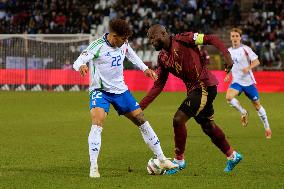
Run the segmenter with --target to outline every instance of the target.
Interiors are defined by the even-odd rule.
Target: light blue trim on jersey
[[[127,113],[129,113],[139,108],[141,108],[140,107],[136,100],[132,95],[129,90],[125,91],[124,93],[120,94],[109,93],[104,91],[98,90],[94,90],[90,92],[90,99],[89,103],[90,109],[97,107],[103,108],[106,113],[110,112],[109,111],[110,105],[111,103],[115,109],[118,113],[119,115],[123,115]]]
[[[250,100],[255,101],[259,100],[259,96],[256,86],[253,84],[249,86],[243,86],[237,83],[232,83],[229,88],[235,89],[235,90],[239,91],[239,94],[240,96],[243,91],[245,94]]]

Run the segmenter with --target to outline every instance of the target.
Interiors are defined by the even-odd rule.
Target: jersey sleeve
[[[258,57],[253,51],[250,47],[246,46],[244,48],[246,53],[248,54],[245,54],[249,57],[250,61],[254,61],[254,60],[258,59]]]
[[[98,44],[95,40],[95,42],[91,43],[80,55],[76,60],[73,65],[73,67],[76,71],[80,71],[79,70],[82,65],[86,65],[89,61],[95,58],[98,58],[99,54],[99,51],[102,46],[102,44]]]
[[[175,40],[179,41],[184,42],[191,45],[201,45],[203,44],[204,34],[198,33],[188,32],[184,32],[186,33],[182,33],[175,36]]]
[[[147,67],[149,66],[146,66],[143,62],[137,55],[128,43],[126,51],[126,54],[125,54],[127,58],[141,70],[144,71],[149,68]]]
[[[159,65],[159,61],[159,58],[158,60],[158,67],[157,71],[158,79],[155,81],[153,86],[147,94],[141,101],[140,104],[141,109],[143,110],[159,95],[163,89],[165,85],[168,78],[169,73],[163,66]]]
[[[217,36],[213,35],[206,35],[201,33],[185,32],[186,33],[182,33],[175,36],[175,40],[179,41],[180,42],[186,43],[190,45],[212,45],[219,49],[224,55],[228,54],[228,51],[224,44]]]

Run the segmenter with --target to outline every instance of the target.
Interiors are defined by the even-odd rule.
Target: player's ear
[[[164,39],[166,37],[167,33],[166,31],[161,31],[161,35]]]
[[[113,38],[117,38],[119,36],[115,33],[113,33],[112,36]]]

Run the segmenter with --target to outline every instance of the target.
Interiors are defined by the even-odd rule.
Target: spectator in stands
[[[62,67],[62,69],[67,70],[71,69],[70,70],[72,69],[72,65],[70,61],[71,60],[67,58],[66,60],[65,58],[65,61]]]
[[[179,0],[175,1],[157,0],[145,0],[141,1],[131,0],[126,1],[124,0],[100,0],[88,1],[83,4],[77,0],[71,1],[54,0],[20,1],[15,0],[13,1],[0,1],[0,34],[10,34],[27,32],[31,34],[41,33],[45,34],[70,33],[90,33],[93,24],[95,26],[103,25],[104,17],[107,16],[111,19],[116,18],[124,18],[130,22],[134,32],[133,37],[134,41],[138,38],[146,38],[146,30],[148,26],[154,23],[158,23],[168,25],[171,33],[178,33],[186,31],[190,28],[207,33],[211,33],[212,29],[216,30],[230,24],[243,26],[244,36],[248,36],[247,41],[251,42],[253,46],[257,46],[259,51],[266,51],[265,42],[268,38],[275,43],[276,48],[272,49],[274,54],[279,53],[277,51],[278,47],[283,47],[280,44],[284,37],[284,5],[281,0],[255,0],[253,4],[253,8],[243,22],[241,18],[240,6],[238,1],[228,0],[220,0],[216,1],[208,0]],[[149,45],[143,45],[142,48],[149,48]],[[271,65],[275,64],[272,61]]]
[[[281,49],[280,44],[283,39],[284,31],[283,29],[281,30],[280,28],[284,28],[284,24],[283,20],[284,16],[283,5],[282,1],[276,0],[277,1],[267,0],[269,1],[258,0],[253,3],[253,7],[250,14],[246,19],[243,24],[244,32],[248,36],[247,41],[249,41],[253,44],[251,45],[256,47],[256,52],[260,53],[260,62],[262,62],[265,69],[282,69],[281,64],[282,66],[281,59]]]

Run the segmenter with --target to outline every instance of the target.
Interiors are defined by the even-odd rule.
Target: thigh
[[[241,93],[237,90],[233,88],[228,88],[227,92],[226,93],[226,98],[227,100],[231,100],[239,94]]]
[[[244,92],[247,97],[252,101],[258,101],[259,99],[259,95],[256,87],[254,84],[249,86],[244,87]]]
[[[112,104],[114,108],[115,108],[119,115],[123,115],[134,111],[141,108],[140,107],[139,104],[129,91],[127,89],[127,91],[119,95],[116,95],[115,98],[112,99]]]
[[[204,122],[213,121],[214,119],[214,109],[213,104],[215,97],[216,99],[217,91],[217,87],[215,86],[211,86],[213,87],[208,87],[207,90],[208,95],[207,96],[207,101],[205,107],[193,118],[197,121],[196,122],[200,124]]]
[[[238,95],[239,95],[243,92],[243,88],[240,84],[236,83],[232,83],[229,87],[229,88],[227,92],[228,94],[229,89],[232,94],[233,96],[233,94]]]
[[[90,110],[94,108],[101,108],[107,113],[109,112],[110,102],[108,98],[105,94],[100,91],[96,90],[95,90],[90,93],[90,99],[89,104]]]
[[[208,94],[205,88],[197,88],[188,94],[187,98],[183,101],[179,108],[179,110],[186,114],[189,118],[196,116],[205,106],[207,101],[207,96]]]

